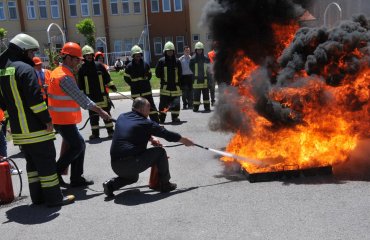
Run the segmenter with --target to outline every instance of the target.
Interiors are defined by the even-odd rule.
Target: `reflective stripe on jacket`
[[[13,143],[16,145],[31,144],[55,139],[55,133],[46,131],[46,126],[45,124],[51,120],[47,108],[46,104],[42,99],[40,93],[36,74],[31,66],[20,61],[16,61],[11,63],[4,69],[0,69],[0,85],[1,105],[5,107],[4,115],[9,117],[12,133]]]
[[[63,125],[80,123],[82,119],[81,112],[79,104],[75,101],[66,93],[63,90],[60,86],[60,81],[66,77],[70,77],[75,81],[73,74],[67,67],[63,66],[59,66],[52,72],[51,76],[50,85],[48,89],[48,95],[49,111],[52,118],[53,124],[58,124]]]

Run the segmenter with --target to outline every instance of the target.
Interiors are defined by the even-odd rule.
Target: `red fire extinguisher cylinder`
[[[0,162],[0,203],[9,203],[13,201],[14,199],[14,195],[12,181],[10,173],[10,166],[8,162],[7,161],[4,161]]]

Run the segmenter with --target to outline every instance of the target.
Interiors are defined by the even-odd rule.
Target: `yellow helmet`
[[[201,42],[197,42],[195,45],[195,50],[200,49],[204,49],[204,44]]]
[[[173,43],[171,41],[167,41],[169,42],[166,42],[164,46],[163,53],[165,53],[165,51],[170,51],[171,50],[175,51],[175,47]]]
[[[132,58],[135,54],[142,54],[143,52],[141,48],[137,45],[134,45],[131,49],[131,54]]]
[[[89,54],[94,54],[94,51],[92,47],[88,45],[85,45],[82,49],[82,54],[83,56]]]

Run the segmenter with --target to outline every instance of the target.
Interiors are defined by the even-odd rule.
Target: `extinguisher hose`
[[[22,179],[21,173],[17,165],[12,159],[8,158],[5,158],[2,160],[6,161],[10,164],[9,162],[10,160],[16,169],[17,170],[20,182],[20,188],[18,197],[22,196],[21,195],[22,189],[23,188]]]

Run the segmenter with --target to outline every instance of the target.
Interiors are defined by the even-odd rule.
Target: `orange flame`
[[[346,161],[350,153],[356,146],[359,139],[365,136],[370,136],[369,124],[370,106],[370,68],[364,68],[359,74],[346,77],[342,85],[335,87],[327,85],[321,78],[308,77],[305,71],[298,72],[295,77],[297,81],[302,78],[302,83],[300,87],[273,88],[269,93],[269,98],[292,110],[288,118],[299,119],[299,123],[289,127],[274,126],[270,121],[258,115],[253,108],[244,108],[243,112],[248,115],[253,123],[251,133],[247,135],[237,132],[228,145],[226,151],[242,156],[267,162],[268,166],[260,167],[240,161],[241,166],[250,173],[276,171],[333,165]],[[252,94],[248,86],[249,77],[258,67],[240,51],[234,64],[235,69],[231,85],[239,87],[239,92],[242,98],[248,98],[253,100]],[[294,38],[282,34],[280,25],[273,25],[278,37],[282,35],[282,46],[286,47],[290,43],[283,41]],[[297,30],[297,24],[283,29],[289,32]],[[359,58],[363,56],[361,52],[356,49],[352,54]],[[346,64],[341,58],[338,63],[338,68],[344,67],[340,64]],[[224,162],[234,160],[223,157]],[[279,46],[277,53],[284,51]]]

